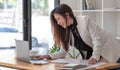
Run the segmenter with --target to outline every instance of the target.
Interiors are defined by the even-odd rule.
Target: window
[[[31,18],[32,22],[32,26],[31,24],[32,28],[32,38],[33,36],[32,41],[32,49],[36,48],[40,49],[40,52],[42,52],[46,53],[49,48],[53,45],[53,38],[51,32],[50,17],[51,16],[49,16],[51,11],[54,7],[54,0],[32,0],[31,3],[32,7],[31,5],[32,10],[31,8],[32,12],[32,20]]]
[[[14,55],[15,42],[15,39],[26,40],[32,40],[30,44],[31,44],[32,49],[36,48],[40,50],[40,52],[44,52],[46,53],[48,49],[52,46],[54,42],[53,43],[53,38],[51,32],[51,28],[49,15],[51,11],[54,7],[55,2],[53,2],[58,0],[0,0],[0,56],[4,54],[10,54],[7,52],[11,52],[13,55],[9,55],[12,56]],[[14,48],[13,49],[9,51],[5,49],[12,48]],[[29,18],[29,22],[27,21]],[[7,55],[6,58],[8,57]]]
[[[22,23],[23,25],[22,20],[22,14],[21,16],[22,12],[22,0],[0,0],[0,48],[11,48],[15,47],[15,39],[18,39],[22,40],[23,38],[23,33],[22,33],[23,31],[22,28],[23,30],[22,25],[23,27]]]

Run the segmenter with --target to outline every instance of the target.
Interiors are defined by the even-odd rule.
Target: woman
[[[52,34],[53,32],[54,38],[56,43],[61,46],[61,49],[57,53],[45,55],[41,55],[34,57],[38,59],[49,58],[53,59],[56,58],[60,58],[65,57],[65,56],[68,51],[70,45],[74,45],[80,52],[83,58],[84,59],[88,59],[88,61],[90,64],[94,64],[95,63],[98,61],[102,60],[108,62],[117,62],[120,56],[119,52],[120,54],[119,48],[120,50],[120,44],[119,44],[117,39],[110,35],[106,33],[98,26],[92,22],[88,16],[85,16],[75,17],[71,9],[68,5],[64,4],[61,4],[52,11],[50,16],[52,29]],[[84,53],[87,52],[87,54]]]

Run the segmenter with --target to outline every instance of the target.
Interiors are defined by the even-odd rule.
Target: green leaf
[[[60,48],[57,44],[55,44],[52,46],[53,47],[49,49],[48,52],[49,53],[53,53],[57,52]]]

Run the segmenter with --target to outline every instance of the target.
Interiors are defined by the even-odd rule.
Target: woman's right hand
[[[90,58],[88,61],[89,64],[95,64],[97,62],[95,58]]]
[[[40,60],[45,58],[50,59],[50,56],[48,55],[37,55],[39,56],[34,56],[34,59],[36,59]]]

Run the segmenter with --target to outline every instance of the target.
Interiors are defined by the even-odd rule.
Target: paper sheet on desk
[[[108,63],[106,62],[98,62],[98,63],[91,65],[89,65],[86,67],[78,69],[76,70],[92,70],[97,67],[101,65]]]
[[[86,67],[82,68],[76,70],[93,70],[97,67],[101,65],[106,64],[106,62],[99,62],[93,65],[88,63],[88,61],[87,60],[83,60],[73,59],[57,59],[50,62],[61,63],[66,63],[73,64],[86,65],[84,66]],[[71,70],[69,69],[60,69],[63,70]],[[72,70],[73,70],[73,69],[72,68]]]
[[[72,59],[55,59],[57,60],[53,60],[50,62],[61,63],[71,63],[83,65],[91,65],[86,61],[88,60],[84,60]]]

